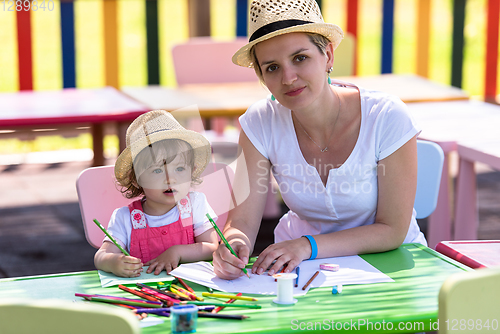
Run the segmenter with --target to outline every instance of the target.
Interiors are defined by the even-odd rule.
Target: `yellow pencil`
[[[258,301],[258,299],[252,297],[240,296],[223,294],[215,293],[202,292],[202,296],[207,297],[222,298],[226,298],[239,300],[254,301]]]
[[[174,288],[175,287],[170,286],[170,290],[171,292],[180,296],[189,300],[191,300],[191,298],[185,294],[181,292]]]
[[[190,297],[191,300],[194,300],[203,301],[203,298],[198,297],[195,293],[192,293],[183,288],[180,287],[174,284],[171,284],[172,287],[176,289],[180,292]]]

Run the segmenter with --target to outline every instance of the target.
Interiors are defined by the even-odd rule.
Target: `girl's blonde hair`
[[[138,183],[139,176],[149,167],[159,163],[170,164],[180,153],[186,164],[190,166],[192,171],[194,171],[195,153],[193,148],[186,141],[178,139],[166,139],[154,143],[145,148],[137,154],[129,170],[125,172],[123,177],[117,180],[120,190],[125,197],[129,199],[144,195],[144,190]],[[192,184],[199,184],[203,181],[198,177],[192,176]]]

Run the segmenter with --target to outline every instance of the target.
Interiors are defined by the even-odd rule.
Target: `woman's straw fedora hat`
[[[315,33],[326,36],[332,43],[335,50],[343,38],[343,32],[341,28],[334,24],[325,23],[322,16],[318,5],[315,0],[254,0],[251,4],[249,16],[248,29],[249,43],[240,49],[233,55],[232,60],[235,64],[246,67],[253,67],[252,59],[250,55],[251,48],[258,43],[279,35],[295,32]]]
[[[133,165],[135,157],[145,148],[157,142],[167,139],[179,139],[188,143],[194,150],[194,168],[192,172],[194,178],[199,177],[206,167],[210,160],[211,152],[211,147],[209,141],[202,135],[196,132],[186,129],[168,112],[164,110],[155,110],[146,113],[135,119],[127,129],[126,138],[126,147],[118,157],[115,166],[115,177],[120,180],[127,176]]]

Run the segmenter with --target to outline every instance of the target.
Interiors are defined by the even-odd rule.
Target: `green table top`
[[[298,301],[294,306],[280,306],[272,302],[275,296],[256,296],[263,309],[254,309],[226,308],[223,312],[229,314],[244,314],[251,317],[242,321],[234,320],[199,318],[197,333],[246,333],[255,332],[276,333],[293,332],[304,330],[368,333],[406,333],[431,331],[437,320],[439,290],[444,280],[453,273],[467,271],[471,269],[428,248],[417,244],[406,244],[395,250],[382,253],[362,255],[361,257],[378,269],[392,278],[396,282],[344,286],[341,294],[333,296],[329,287],[311,289],[305,296],[297,297]],[[91,294],[110,294],[120,296],[132,296],[114,287],[102,288],[96,271],[63,274],[0,279],[0,298],[31,298],[35,299],[56,298],[71,300],[82,300],[74,296],[75,292]],[[141,329],[141,333],[170,333],[170,321],[165,317],[165,323]],[[190,286],[201,295],[206,288],[191,282]]]

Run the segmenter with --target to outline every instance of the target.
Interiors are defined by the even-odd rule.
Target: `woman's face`
[[[273,95],[281,104],[290,109],[297,110],[308,107],[318,99],[328,86],[327,81],[327,70],[333,65],[333,50],[330,43],[327,47],[326,54],[322,53],[315,44],[311,42],[308,35],[304,33],[290,33],[275,37],[257,44],[255,48],[255,53],[262,72],[264,82]]]

